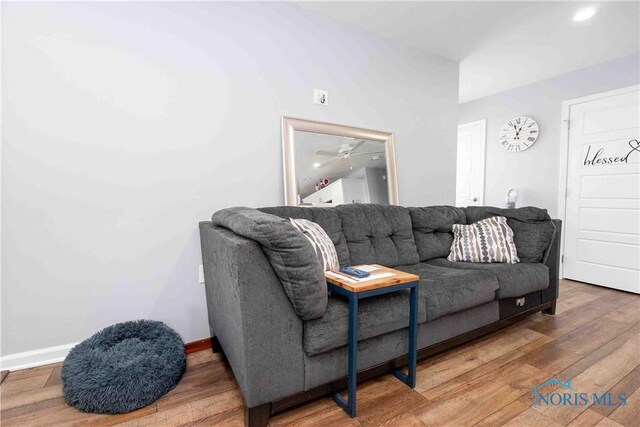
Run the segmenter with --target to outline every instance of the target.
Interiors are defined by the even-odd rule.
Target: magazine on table
[[[352,283],[360,283],[383,278],[395,276],[395,273],[386,271],[383,271],[379,273],[373,273],[377,270],[380,270],[380,267],[371,265],[358,265],[352,267],[354,268],[371,273],[368,277],[362,278],[358,278],[336,270],[330,270],[325,272],[326,275],[333,276]]]

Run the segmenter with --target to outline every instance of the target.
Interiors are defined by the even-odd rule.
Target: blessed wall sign
[[[636,163],[640,162],[640,139],[631,139],[626,145],[622,144],[618,141],[595,144],[590,144],[586,146],[583,164],[585,166],[601,166],[623,164]]]

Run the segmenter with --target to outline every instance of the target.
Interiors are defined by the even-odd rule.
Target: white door
[[[569,127],[568,131],[567,182],[565,221],[564,266],[563,277],[640,294],[640,92],[638,87],[634,87],[568,102]]]
[[[484,195],[485,140],[486,136],[486,120],[472,122],[463,124],[458,126],[457,152],[456,193],[456,206],[474,206],[483,205]]]

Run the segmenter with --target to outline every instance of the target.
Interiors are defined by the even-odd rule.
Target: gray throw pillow
[[[324,271],[339,269],[339,263],[337,253],[333,243],[322,227],[314,222],[304,219],[298,219],[290,218],[291,224],[307,238],[313,247],[317,257],[322,266]]]
[[[308,320],[320,317],[325,313],[328,301],[326,281],[322,267],[311,244],[304,235],[297,230],[288,220],[253,209],[244,207],[237,207],[220,210],[212,216],[212,223],[224,227],[240,235],[256,241],[261,245],[293,306],[296,313],[302,320]]]
[[[513,232],[507,224],[506,217],[496,216],[473,223],[469,225],[459,224],[453,224],[452,229],[454,236],[453,242],[451,246],[451,251],[447,259],[451,261],[486,263],[518,263],[519,261],[515,245],[513,239]]]

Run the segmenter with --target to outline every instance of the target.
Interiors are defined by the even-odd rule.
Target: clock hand
[[[518,135],[521,130],[522,132],[522,130],[528,119],[527,117],[520,127],[518,131]]]
[[[514,123],[513,127],[515,131],[515,138],[513,139],[519,139],[519,134],[520,128],[519,130],[515,124]]]

